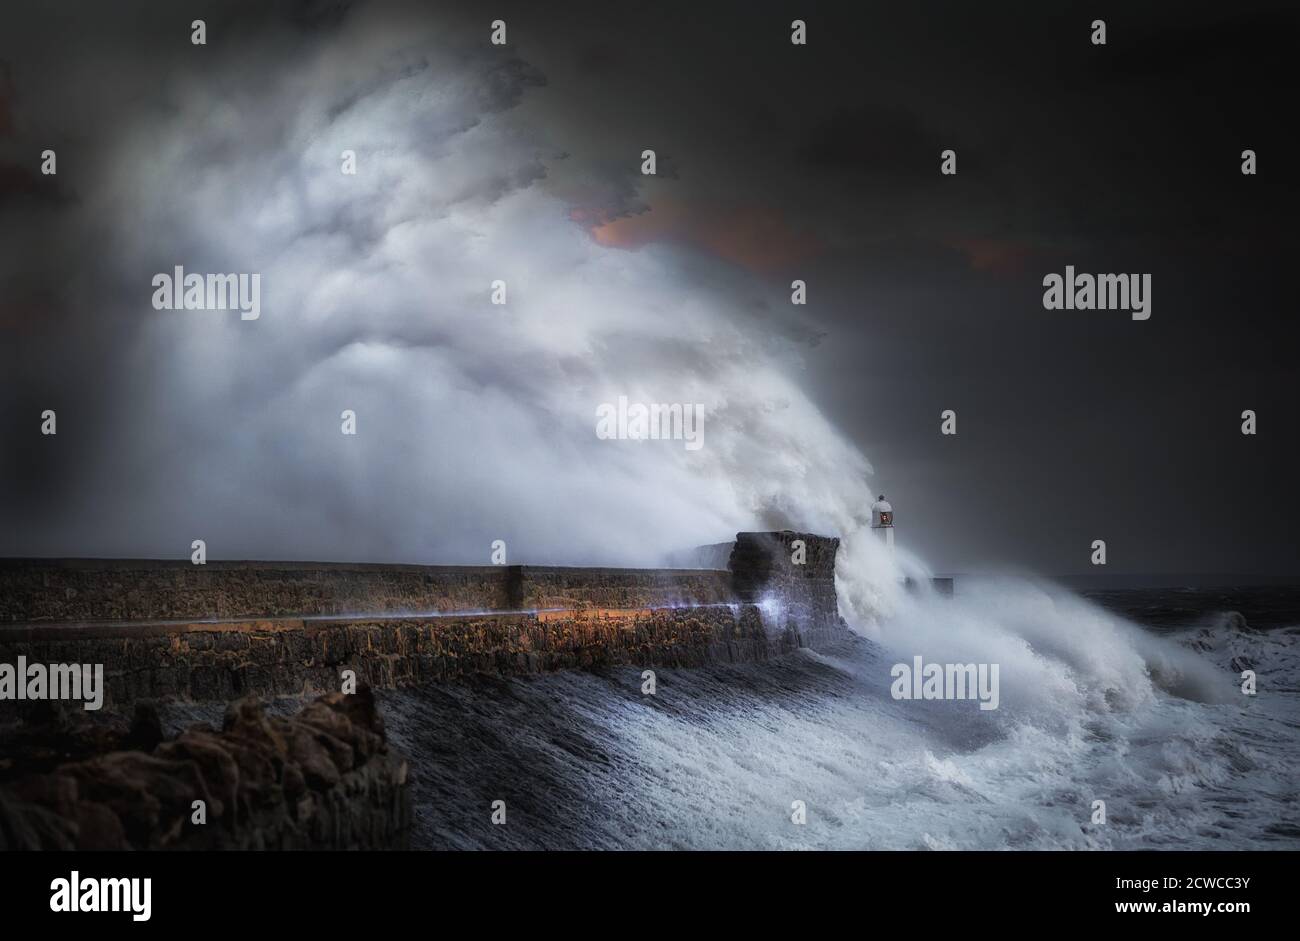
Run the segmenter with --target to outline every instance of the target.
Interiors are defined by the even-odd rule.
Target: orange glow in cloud
[[[730,262],[757,272],[771,272],[798,262],[818,252],[821,246],[813,235],[794,231],[778,211],[762,206],[728,207],[692,207],[676,201],[661,201],[646,212],[605,222],[591,220],[589,214],[581,210],[571,211],[571,218],[588,226],[598,244],[632,251],[651,242],[676,241],[693,244]]]
[[[1022,272],[1027,261],[1036,251],[1033,247],[1023,242],[994,238],[968,238],[955,240],[951,245],[966,255],[971,268],[976,271],[985,271],[1000,275],[1014,275]]]

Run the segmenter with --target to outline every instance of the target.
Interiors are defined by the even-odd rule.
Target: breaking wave
[[[657,671],[657,695],[643,696],[639,668],[563,674],[383,693],[392,737],[414,761],[417,789],[417,845],[426,847],[985,849],[1294,848],[1300,845],[1300,824],[1290,772],[1300,754],[1300,718],[1294,685],[1297,631],[1254,633],[1230,619],[1163,637],[1052,587],[1011,581],[986,585],[959,599],[899,597],[893,616],[827,653],[804,652],[766,664]],[[890,666],[919,653],[928,661],[1001,662],[1001,704],[982,712],[973,701],[895,701],[890,694]],[[1243,656],[1259,667],[1259,695],[1247,698],[1238,689]],[[487,808],[499,798],[511,809],[507,828],[489,825]],[[791,823],[793,801],[805,802],[807,824]],[[1105,802],[1105,823],[1093,823],[1096,800]]]

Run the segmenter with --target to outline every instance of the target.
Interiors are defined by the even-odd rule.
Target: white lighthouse
[[[872,527],[892,553],[894,549],[894,534],[893,511],[891,504],[886,501],[882,493],[872,507]]]

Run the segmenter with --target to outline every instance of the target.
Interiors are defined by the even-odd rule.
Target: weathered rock
[[[198,726],[148,751],[119,750],[60,765],[50,771],[12,778],[0,786],[0,849],[317,848],[354,849],[406,847],[410,825],[411,799],[406,761],[388,750],[374,700],[368,686],[352,696],[324,696],[290,719],[268,716],[257,701],[247,699],[231,704],[221,733]],[[194,801],[206,804],[206,824],[193,823]]]

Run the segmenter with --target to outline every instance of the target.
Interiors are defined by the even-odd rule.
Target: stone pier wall
[[[504,676],[615,665],[689,667],[711,662],[755,662],[829,639],[795,625],[774,623],[755,605],[719,605],[711,607],[623,609],[596,609],[524,615],[430,618],[374,618],[336,621],[270,620],[220,623],[104,625],[41,625],[5,628],[4,662],[103,664],[107,709],[118,709],[140,700],[223,701],[246,695],[305,696],[340,690],[345,669],[378,689],[447,681],[481,673]],[[36,708],[32,704],[0,701],[0,715]]]
[[[505,612],[553,608],[638,607],[729,601],[731,580],[726,572],[702,570],[634,569],[514,566],[436,566],[269,562],[213,562],[195,566],[187,560],[9,560],[0,560],[0,623],[190,620],[454,612]]]
[[[478,673],[513,675],[609,665],[692,666],[710,662],[755,662],[802,647],[822,647],[846,635],[836,610],[833,573],[838,540],[789,532],[739,535],[729,554],[728,569],[631,570],[516,566],[476,568],[282,563],[44,561],[0,561],[0,663],[103,664],[108,708],[120,709],[140,700],[226,701],[242,696],[304,696],[340,690],[345,670],[378,689],[452,680]],[[33,708],[22,702],[0,701],[0,717]],[[803,539],[802,561],[791,561],[798,540]]]
[[[729,569],[733,576],[733,590],[739,599],[757,604],[767,600],[783,606],[785,615],[810,628],[836,624],[838,620],[838,603],[835,584],[835,560],[839,545],[839,539],[788,532],[738,533],[729,558]]]

